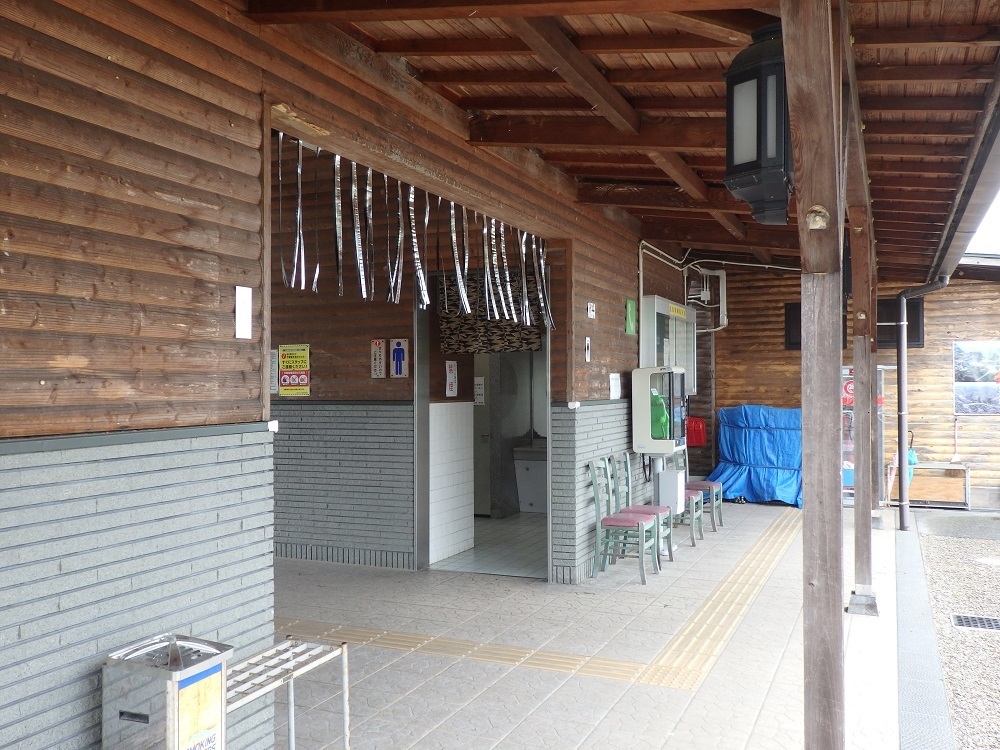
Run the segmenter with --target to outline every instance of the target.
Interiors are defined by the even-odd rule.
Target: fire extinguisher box
[[[132,644],[110,654],[102,672],[102,712],[103,750],[225,750],[226,718],[226,663],[233,650],[231,646],[182,635],[164,634]]]

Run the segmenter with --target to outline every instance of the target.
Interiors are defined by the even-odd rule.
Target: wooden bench
[[[341,671],[343,714],[343,749],[349,750],[350,742],[349,719],[349,681],[346,643],[336,644],[322,644],[305,642],[290,638],[237,663],[227,666],[227,714],[275,690],[283,685],[287,685],[288,721],[288,750],[295,750],[294,679],[322,665],[339,656],[341,660]]]

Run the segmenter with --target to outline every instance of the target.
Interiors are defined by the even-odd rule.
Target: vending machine
[[[842,497],[844,506],[854,506],[855,467],[854,444],[855,440],[854,399],[854,368],[846,366],[842,368]],[[876,410],[872,417],[875,427],[875,437],[876,443],[873,447],[875,455],[875,471],[878,481],[876,488],[875,506],[879,507],[883,506],[886,491],[885,478],[881,469],[884,458],[884,367],[879,366],[876,372],[876,385],[877,391]]]
[[[686,443],[686,414],[685,371],[678,367],[651,367],[632,370],[632,450],[650,457],[654,488],[654,503],[672,506],[677,513],[682,512],[687,468],[674,456],[683,456]],[[666,468],[664,460],[671,457],[671,468]]]

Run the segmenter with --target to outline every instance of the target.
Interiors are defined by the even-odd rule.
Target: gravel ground
[[[996,685],[1000,669],[1000,631],[954,627],[951,614],[1000,618],[1000,540],[975,536],[996,536],[994,530],[1000,526],[1000,517],[996,514],[965,513],[963,518],[946,530],[946,536],[921,533],[920,540],[944,679],[947,687],[956,743],[962,750],[995,750],[1000,747],[1000,691]]]

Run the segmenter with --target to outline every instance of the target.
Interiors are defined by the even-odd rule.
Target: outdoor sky
[[[966,251],[965,256],[1000,256],[1000,193],[991,205]]]

